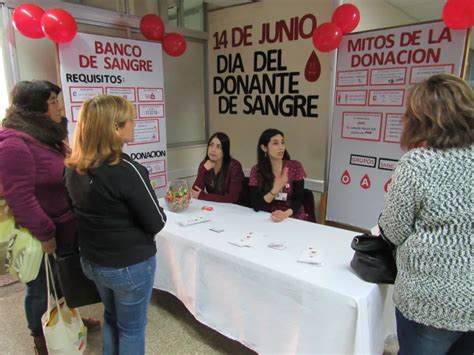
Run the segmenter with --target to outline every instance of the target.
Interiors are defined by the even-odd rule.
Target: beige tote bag
[[[48,256],[46,253],[44,259],[47,278],[48,300],[48,308],[42,317],[42,323],[43,331],[46,341],[49,355],[78,355],[83,354],[87,344],[87,329],[83,323],[78,310],[67,306],[65,302],[59,303],[55,287],[54,279]],[[52,308],[52,303],[51,296],[54,296],[55,306]],[[51,294],[51,287],[53,292]]]

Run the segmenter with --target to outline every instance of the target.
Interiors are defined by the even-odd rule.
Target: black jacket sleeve
[[[291,207],[293,211],[293,214],[297,214],[301,207],[303,203],[304,193],[304,180],[301,180],[297,181],[293,181],[292,186],[292,196]]]
[[[265,210],[265,206],[268,205],[264,199],[259,187],[255,186],[250,186],[249,188],[250,196],[250,200],[251,206],[256,212],[261,210]]]
[[[126,203],[129,207],[135,219],[140,227],[146,232],[154,235],[163,229],[166,222],[166,216],[162,207],[160,206],[150,182],[148,172],[144,167],[138,166],[127,160],[123,160],[129,167],[128,172],[129,182],[123,192],[123,197]]]

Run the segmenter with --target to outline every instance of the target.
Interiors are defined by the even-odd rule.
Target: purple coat
[[[3,195],[11,209],[18,225],[27,228],[38,240],[45,241],[55,237],[59,245],[70,245],[76,240],[75,224],[69,199],[63,178],[64,168],[64,154],[44,144],[27,134],[17,130],[6,128],[0,128],[0,193],[3,188]]]

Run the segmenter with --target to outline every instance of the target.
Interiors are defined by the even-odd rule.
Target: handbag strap
[[[53,295],[56,303],[56,305],[58,316],[61,322],[63,321],[62,316],[60,310],[60,304],[59,304],[55,285],[54,278],[54,277],[47,252],[44,255],[45,264],[45,268],[47,284],[48,300],[48,304],[47,313],[48,311],[47,319],[48,323],[50,321],[51,311],[52,311],[51,302],[51,295]],[[54,292],[51,292],[51,284],[52,286],[52,291]]]
[[[392,251],[396,249],[396,246],[386,237],[384,231],[380,226],[379,224],[380,236],[387,244]]]

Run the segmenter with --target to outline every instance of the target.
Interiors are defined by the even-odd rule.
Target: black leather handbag
[[[67,305],[70,308],[75,308],[101,302],[101,299],[95,283],[84,275],[80,262],[80,254],[74,254],[72,255],[58,257],[55,261],[56,267],[56,271],[61,289]]]
[[[367,234],[363,234],[354,237],[351,244],[352,248],[355,252],[350,264],[352,268],[358,276],[366,282],[377,283],[393,284],[395,280],[397,271],[394,255],[395,246],[385,238],[381,236],[375,236]]]

